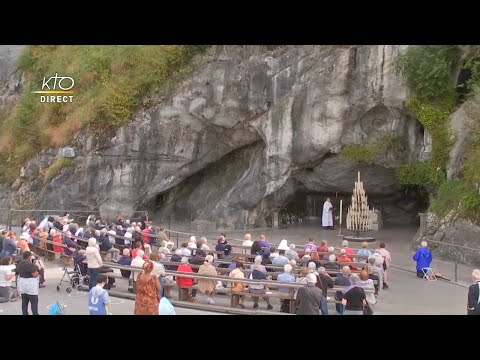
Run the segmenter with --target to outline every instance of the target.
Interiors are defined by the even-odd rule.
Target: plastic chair
[[[423,275],[424,273],[423,279],[425,279],[429,281],[436,281],[437,279],[434,272],[432,268],[428,267],[424,268],[422,268]]]

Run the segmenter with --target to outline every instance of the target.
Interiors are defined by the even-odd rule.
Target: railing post
[[[176,246],[177,244],[176,248],[178,249],[179,248],[179,244],[178,231],[176,234]]]
[[[171,215],[169,215],[168,228],[170,231],[171,219]]]
[[[455,283],[457,283],[457,270],[458,266],[457,262],[454,263],[455,267],[455,273],[454,275]]]
[[[9,231],[11,231],[12,220],[11,207],[12,206],[8,205],[7,216],[7,222],[6,226]]]

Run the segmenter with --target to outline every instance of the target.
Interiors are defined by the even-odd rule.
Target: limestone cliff
[[[261,226],[273,206],[283,203],[298,190],[326,193],[351,193],[356,171],[361,170],[368,194],[387,199],[386,208],[398,199],[399,188],[392,168],[402,156],[406,160],[417,159],[423,145],[423,136],[419,123],[408,115],[403,105],[408,92],[401,79],[394,74],[393,61],[404,46],[370,45],[366,46],[284,46],[271,51],[259,46],[216,46],[209,49],[201,67],[177,88],[174,94],[152,107],[138,112],[130,124],[119,129],[113,138],[94,137],[82,131],[76,135],[78,145],[74,150],[75,167],[65,168],[46,185],[40,175],[55,159],[59,150],[45,151],[28,162],[12,187],[3,191],[3,203],[41,208],[72,208],[99,209],[105,216],[121,212],[126,215],[137,209],[154,208],[160,217],[187,221],[198,219],[214,221],[221,227]],[[401,153],[389,151],[382,155],[380,165],[360,165],[338,155],[344,145],[371,143],[392,132],[401,139]],[[390,211],[391,218],[399,215],[396,211]]]

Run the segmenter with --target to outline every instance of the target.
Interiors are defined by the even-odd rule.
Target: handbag
[[[314,300],[315,304],[317,303],[315,298],[313,294],[309,288],[308,285],[306,287],[309,293]],[[322,298],[320,301],[320,304],[318,305],[319,309],[319,312],[321,316],[321,304]]]
[[[373,311],[369,304],[368,305],[368,301],[366,301],[367,304],[363,306],[363,315],[373,315]]]

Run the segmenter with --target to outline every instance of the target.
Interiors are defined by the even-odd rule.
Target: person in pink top
[[[389,287],[387,283],[387,270],[390,265],[391,261],[392,261],[390,252],[389,251],[385,249],[385,243],[381,242],[379,246],[380,248],[375,250],[375,252],[379,253],[384,259],[384,264],[383,262],[384,268],[383,285],[383,289],[388,289]]]
[[[304,251],[306,251],[308,249],[312,250],[310,251],[312,252],[316,252],[317,250],[316,244],[315,246],[314,243],[314,239],[313,237],[309,237],[308,243],[304,246]]]

